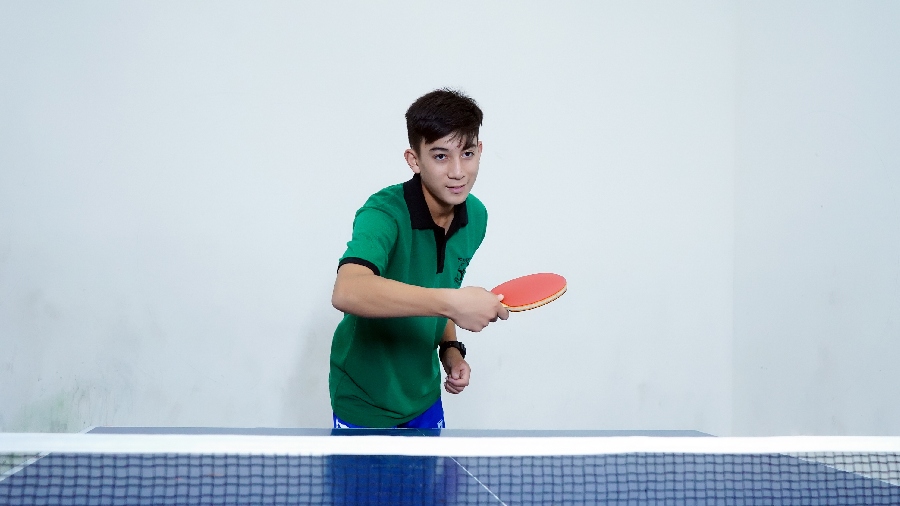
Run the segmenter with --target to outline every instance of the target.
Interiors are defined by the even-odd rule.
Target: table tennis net
[[[305,437],[248,436],[196,436],[0,434],[0,505],[178,505],[411,504],[600,504],[769,505],[900,504],[900,438],[697,438],[635,437],[517,438],[397,436]]]

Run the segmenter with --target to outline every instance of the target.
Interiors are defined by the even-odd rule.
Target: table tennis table
[[[41,453],[7,470],[0,479],[0,505],[93,505],[320,504],[488,504],[741,505],[900,505],[900,482],[870,473],[853,472],[810,459],[782,454],[731,454],[637,453],[588,455],[438,456],[379,454],[303,455],[213,455],[101,454],[72,454],[64,452]],[[351,438],[350,444],[366,445],[366,436],[391,436],[406,444],[424,440],[408,438],[439,438],[453,441],[507,440],[520,445],[543,438],[612,438],[711,438],[697,431],[529,431],[314,429],[287,429],[95,427],[85,432],[90,435],[132,435],[245,436]]]

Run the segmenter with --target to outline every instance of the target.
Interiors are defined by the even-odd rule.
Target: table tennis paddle
[[[514,312],[529,310],[546,304],[560,297],[567,290],[567,283],[565,277],[551,273],[539,273],[516,278],[501,284],[490,291],[495,294],[504,296],[501,302],[509,311]]]

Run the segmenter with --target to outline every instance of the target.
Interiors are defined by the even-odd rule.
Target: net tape
[[[264,436],[0,434],[0,451],[8,466],[0,485],[0,505],[61,504],[653,504],[900,504],[900,438],[661,438],[655,437],[495,438],[364,436],[344,437]]]
[[[50,433],[0,433],[0,453],[51,452],[80,453],[185,453],[208,454],[272,454],[317,456],[332,455],[484,456],[547,456],[643,453],[728,454],[847,453],[885,453],[900,454],[900,437],[820,436],[740,437],[661,437],[643,436],[603,437],[443,437],[380,435],[351,436],[353,429],[339,432],[349,437],[332,436],[223,435],[219,434],[74,434]]]

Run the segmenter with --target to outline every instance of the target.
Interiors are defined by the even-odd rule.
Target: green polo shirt
[[[441,387],[441,366],[436,351],[448,319],[442,317],[366,318],[345,314],[334,334],[331,351],[329,383],[333,411],[338,417],[353,424],[368,427],[392,427],[415,418],[439,399]],[[352,237],[339,264],[354,263],[366,266],[378,275],[408,284],[431,288],[459,288],[471,259],[484,238],[488,215],[483,204],[472,195],[454,209],[454,217],[447,232],[435,224],[427,207],[420,180],[417,174],[410,181],[386,188],[371,196],[355,216]]]

